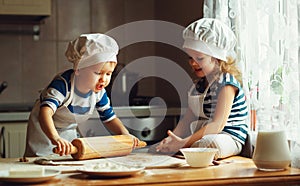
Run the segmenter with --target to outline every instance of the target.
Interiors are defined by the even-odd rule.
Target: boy
[[[44,156],[52,154],[52,149],[56,146],[60,155],[69,155],[72,147],[71,141],[77,137],[76,129],[78,124],[88,120],[92,115],[95,108],[98,112],[101,120],[108,129],[115,134],[122,135],[120,134],[130,135],[128,131],[119,119],[118,119],[110,105],[110,101],[106,93],[105,88],[110,82],[112,73],[116,66],[119,47],[114,39],[104,34],[84,34],[70,42],[65,53],[68,60],[73,64],[73,68],[56,75],[49,85],[43,90],[30,115],[27,129],[26,148],[24,156]],[[133,136],[135,146],[139,140]]]

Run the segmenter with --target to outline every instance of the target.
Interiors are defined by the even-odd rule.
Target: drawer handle
[[[4,125],[1,129],[0,137],[0,141],[2,141],[2,152],[0,152],[0,156],[3,158],[5,158],[5,141],[4,134],[5,128]]]

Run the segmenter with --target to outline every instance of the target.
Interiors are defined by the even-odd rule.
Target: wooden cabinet
[[[1,1],[0,2],[0,14],[9,15],[36,15],[43,16],[41,15],[48,16],[51,14],[51,0],[3,0]]]
[[[25,149],[25,145],[27,126],[27,122],[1,122],[0,125],[0,132],[1,130],[0,137],[0,156],[4,158],[11,158],[22,157],[24,153]]]

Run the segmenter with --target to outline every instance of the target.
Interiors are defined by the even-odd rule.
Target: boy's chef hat
[[[216,19],[208,18],[202,18],[190,24],[183,32],[183,37],[184,41],[183,48],[187,48],[192,49],[197,51],[224,61],[227,61],[227,57],[234,57],[234,48],[236,43],[236,39],[235,35],[231,29],[227,25]]]
[[[118,63],[117,62],[117,56],[119,49],[118,45],[114,39],[108,36],[103,34],[98,33],[96,34],[83,34],[79,37],[73,41],[69,42],[65,55],[67,57],[68,61],[72,62],[74,65],[74,69],[78,69],[94,65],[98,63],[106,62],[110,61]]]

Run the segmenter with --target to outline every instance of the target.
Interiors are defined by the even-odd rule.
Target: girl
[[[241,84],[241,74],[235,65],[232,54],[236,42],[234,33],[223,23],[215,19],[203,18],[189,25],[183,32],[184,43],[183,48],[190,57],[189,63],[198,79],[188,93],[188,100],[189,106],[185,115],[179,122],[173,132],[168,131],[168,137],[162,140],[156,148],[157,151],[168,153],[176,153],[180,148],[187,147],[209,147],[218,148],[219,152],[216,154],[215,159],[228,157],[239,154],[245,142],[248,128],[246,124],[246,119],[248,114],[245,96]]]

